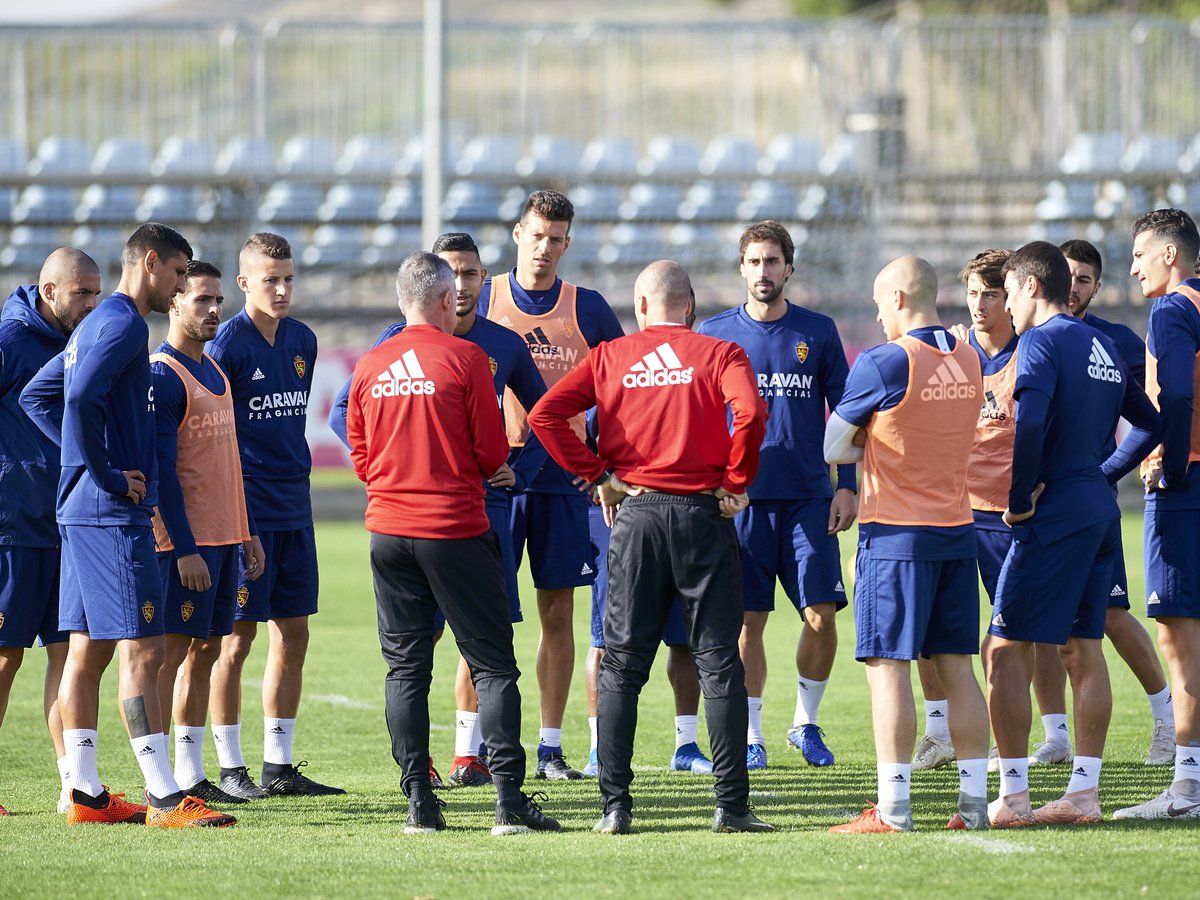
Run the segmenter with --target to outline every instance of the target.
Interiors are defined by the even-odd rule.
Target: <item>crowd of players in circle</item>
[[[535,191],[515,224],[516,268],[490,276],[470,235],[450,232],[402,263],[395,283],[403,321],[387,328],[340,393],[329,418],[365,484],[388,725],[408,807],[406,834],[445,828],[440,787],[494,785],[497,835],[561,828],[528,793],[512,625],[522,619],[516,573],[526,551],[536,591],[540,730],[536,779],[600,779],[600,833],[630,832],[637,700],[660,642],[667,645],[677,738],[670,769],[715,776],[714,832],[774,830],[750,809],[748,771],[766,768],[764,630],[779,584],[800,615],[795,716],[785,739],[813,767],[836,763],[818,719],[837,649],[837,612],[848,604],[836,534],[860,522],[854,585],[855,655],[867,667],[878,773],[878,801],[835,833],[911,831],[912,772],[955,764],[960,778],[949,829],[1099,823],[1101,764],[1113,701],[1101,642],[1106,634],[1147,694],[1150,766],[1175,766],[1170,787],[1113,818],[1200,818],[1200,465],[1200,281],[1195,275],[1200,236],[1186,212],[1156,209],[1136,221],[1131,275],[1153,301],[1145,339],[1088,311],[1103,274],[1099,251],[1085,240],[982,251],[960,271],[971,322],[942,325],[934,269],[917,256],[894,259],[875,278],[872,297],[886,340],[848,364],[834,320],[788,302],[794,247],[786,228],[770,220],[747,226],[739,243],[746,302],[695,326],[695,297],[686,271],[668,260],[647,266],[633,287],[638,333],[627,335],[602,295],[558,277],[574,214],[565,195]],[[56,249],[34,283],[11,293],[0,322],[0,718],[25,649],[38,639],[48,654],[44,707],[62,778],[59,808],[69,823],[139,823],[159,827],[224,827],[237,821],[218,808],[274,796],[343,794],[306,776],[292,754],[310,617],[317,612],[318,578],[304,426],[318,346],[313,332],[290,315],[295,265],[286,239],[266,232],[249,236],[237,261],[245,308],[222,324],[223,276],[170,227],[149,222],[127,240],[117,289],[103,301],[99,266],[77,248]],[[115,653],[119,661],[119,705],[145,784],[143,804],[105,787],[97,768],[99,684]],[[1146,614],[1157,620],[1158,648],[1130,610],[1115,484],[1139,465],[1145,493]],[[561,733],[574,663],[574,590],[591,586],[591,643],[586,660],[591,752],[581,771],[566,761]],[[435,645],[448,623],[457,645],[455,756],[444,781],[429,754],[428,698]],[[271,641],[262,686],[264,752],[259,779],[252,778],[241,750],[242,669],[261,622]],[[1032,809],[1028,767],[1069,765],[1063,798]],[[168,314],[168,338],[150,355],[146,315]],[[202,755],[210,713],[220,777],[209,781]],[[917,660],[926,729],[919,742],[910,668]],[[995,607],[980,646],[979,580]],[[1045,733],[1029,753],[1033,687]],[[702,695],[711,754],[697,740]],[[988,803],[988,772],[999,770],[1000,795]],[[1074,746],[1065,702],[1072,682]],[[973,671],[981,653],[987,692]]]

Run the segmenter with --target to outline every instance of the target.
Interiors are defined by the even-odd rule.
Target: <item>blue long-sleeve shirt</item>
[[[479,315],[470,329],[461,338],[477,345],[487,354],[491,365],[498,403],[502,400],[505,388],[512,390],[517,399],[526,410],[531,409],[546,391],[544,381],[533,360],[523,339],[512,331]],[[511,489],[497,488],[485,483],[488,502],[506,502],[510,494],[524,491],[533,482],[549,457],[540,442],[533,434],[522,448],[513,448],[508,461],[517,481]],[[348,445],[346,433],[346,413],[351,381],[347,380],[333,403],[328,420],[331,429],[343,443]],[[405,323],[394,323],[385,329],[373,346],[377,346],[402,331]]]
[[[48,548],[60,544],[55,515],[56,493],[60,472],[59,447],[37,428],[19,404],[21,391],[38,370],[65,347],[68,337],[37,311],[38,285],[26,285],[17,288],[9,297],[0,316],[0,545]]]
[[[768,418],[757,475],[748,492],[751,500],[779,499],[800,500],[832,497],[833,491],[828,464],[824,460],[823,447],[827,408],[831,411],[842,399],[849,368],[838,330],[831,317],[790,304],[785,314],[778,320],[763,323],[750,318],[743,305],[703,321],[696,331],[736,343],[745,350],[756,373],[758,389],[768,408]],[[837,487],[857,490],[856,467],[852,464],[837,466]]]
[[[116,292],[96,307],[73,333],[64,351],[50,360],[28,384],[21,394],[21,405],[47,437],[61,444],[61,472],[57,497],[57,518],[60,525],[126,525],[149,526],[157,497],[157,470],[154,399],[147,348],[148,327],[130,297]],[[139,470],[146,476],[146,496],[136,505],[128,497],[124,471]]]
[[[1155,300],[1149,316],[1147,345],[1149,352],[1155,359],[1159,389],[1158,404],[1162,419],[1162,469],[1166,488],[1152,492],[1147,497],[1148,508],[1200,509],[1200,465],[1189,465],[1194,399],[1194,375],[1197,355],[1200,351],[1200,313],[1186,297],[1178,293],[1170,293]],[[1190,278],[1183,283],[1200,291],[1200,278]]]

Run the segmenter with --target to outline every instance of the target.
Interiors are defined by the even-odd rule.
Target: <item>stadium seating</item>
[[[725,136],[714,139],[707,145],[698,165],[698,170],[703,176],[752,177],[757,171],[759,160],[759,150],[756,144],[749,139]]]
[[[442,206],[442,216],[448,222],[475,222],[495,220],[503,196],[499,185],[491,182],[461,180],[451,184],[447,190]]]
[[[569,180],[574,178],[579,171],[583,154],[583,146],[576,141],[551,135],[537,135],[531,141],[528,153],[516,163],[516,174],[523,179],[556,179]]]
[[[769,142],[763,155],[757,164],[757,172],[764,176],[800,176],[817,174],[821,161],[821,153],[820,144],[816,139],[794,134],[782,134],[775,137]]]
[[[676,215],[680,220],[687,221],[703,220],[708,221],[729,221],[737,218],[737,213],[741,200],[741,191],[738,182],[722,180],[718,181],[697,181],[689,187],[683,201],[679,204]]]
[[[323,199],[323,194],[319,186],[306,182],[280,181],[270,185],[258,210],[258,218],[266,223],[289,222],[303,224],[315,220]]]
[[[48,137],[39,142],[35,157],[28,165],[28,173],[33,176],[44,175],[83,175],[90,171],[91,154],[87,144],[77,138],[63,137]]]
[[[32,274],[38,271],[48,254],[63,243],[58,228],[20,226],[12,229],[7,246],[0,250],[0,268],[22,270]]]
[[[369,267],[382,266],[394,267],[399,265],[405,256],[420,245],[420,227],[413,225],[405,225],[381,224],[372,230],[367,247],[363,249],[361,257],[362,264]]]
[[[327,175],[333,171],[335,160],[333,145],[326,139],[298,136],[291,139],[284,144],[276,167],[279,174],[286,176],[300,176]]]
[[[151,174],[156,177],[169,176],[185,176],[202,177],[213,171],[216,163],[212,144],[204,140],[173,136],[165,140],[150,168]]]
[[[144,176],[149,169],[149,152],[143,141],[121,138],[105,140],[97,150],[90,167],[92,173],[98,175],[123,175]]]
[[[73,188],[53,185],[32,184],[22,190],[12,213],[12,222],[20,224],[65,223],[73,220],[76,203],[76,192]]]
[[[334,173],[340,176],[388,176],[396,164],[397,148],[391,140],[381,136],[361,135],[350,139],[345,145],[334,167]]]
[[[139,204],[139,193],[136,187],[124,185],[117,186],[94,184],[85,189],[74,212],[74,220],[80,223],[116,223],[123,224],[134,220]]]
[[[498,179],[509,178],[515,173],[520,156],[520,145],[516,139],[504,136],[486,136],[473,139],[465,147],[453,165],[454,173],[463,178]]]
[[[640,182],[631,186],[624,201],[620,205],[618,211],[620,218],[627,221],[666,220],[673,219],[683,199],[683,190],[677,185]]]
[[[1124,141],[1123,136],[1118,132],[1080,132],[1074,139],[1060,160],[1060,170],[1065,174],[1087,174],[1111,172],[1118,170],[1121,166],[1122,152]]]
[[[629,178],[635,173],[639,157],[634,143],[625,139],[597,138],[590,142],[585,149],[579,167],[579,175],[583,178]]]
[[[419,221],[421,216],[421,192],[419,186],[409,181],[405,181],[394,184],[389,188],[380,205],[378,212],[378,219],[382,222],[387,223],[399,221],[412,222]]]
[[[263,139],[242,137],[235,137],[224,146],[214,165],[214,171],[217,175],[235,177],[264,177],[270,174],[274,166],[274,156],[269,143]]]
[[[325,224],[317,228],[313,233],[312,241],[303,251],[300,262],[310,267],[339,267],[357,264],[360,260],[363,248],[359,227],[352,226]]]
[[[638,161],[636,169],[638,175],[644,178],[655,177],[663,177],[667,178],[693,176],[698,172],[701,153],[699,145],[689,138],[681,136],[659,136],[650,140],[647,146],[645,155]]]
[[[179,223],[204,222],[212,218],[213,210],[211,203],[203,202],[200,189],[185,185],[164,185],[158,184],[147,189],[136,211],[136,221],[158,221]]]
[[[317,217],[323,222],[361,221],[375,218],[380,208],[383,192],[377,185],[353,183],[337,183],[330,188],[317,213]]]

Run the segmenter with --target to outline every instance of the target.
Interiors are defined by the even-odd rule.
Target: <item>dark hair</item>
[[[1004,266],[1013,255],[1013,251],[1006,249],[989,249],[979,253],[963,267],[958,276],[960,281],[965,285],[971,275],[977,275],[984,285],[988,289],[1003,288],[1004,284]]]
[[[1200,252],[1200,239],[1195,222],[1185,211],[1171,208],[1155,210],[1145,214],[1136,220],[1133,226],[1132,233],[1135,239],[1143,232],[1149,231],[1175,245],[1187,264],[1194,264]]]
[[[1034,277],[1040,285],[1045,299],[1055,303],[1065,304],[1068,300],[1072,278],[1066,258],[1058,247],[1046,241],[1034,241],[1023,246],[1015,252],[1004,266],[1004,274],[1013,273],[1022,281],[1029,277]]]
[[[250,255],[255,254],[278,260],[287,260],[292,259],[292,249],[287,239],[280,235],[269,232],[257,232],[249,236],[239,252],[239,266]]]
[[[430,252],[437,254],[445,252],[472,252],[479,256],[479,249],[470,234],[462,232],[451,232],[440,235],[434,242]]]
[[[751,243],[760,242],[771,242],[776,243],[780,246],[785,262],[789,265],[793,265],[794,255],[794,243],[787,229],[777,221],[771,220],[765,220],[749,226],[743,231],[739,243],[739,262],[743,259],[747,248]]]
[[[166,260],[182,254],[189,260],[193,257],[193,251],[189,243],[178,231],[162,223],[150,222],[138,227],[128,239],[123,249],[121,259],[123,267],[134,266],[151,251],[156,252],[160,258]]]
[[[1088,241],[1080,239],[1074,239],[1064,242],[1059,248],[1067,259],[1088,265],[1093,269],[1096,280],[1099,281],[1102,273],[1102,258],[1097,248]]]
[[[212,263],[206,261],[194,259],[188,263],[187,272],[187,279],[201,277],[222,278],[222,274],[218,268]]]
[[[566,222],[569,229],[574,217],[574,209],[569,199],[561,193],[551,190],[540,190],[532,192],[525,202],[520,215],[520,221],[524,221],[530,212],[549,222]]]

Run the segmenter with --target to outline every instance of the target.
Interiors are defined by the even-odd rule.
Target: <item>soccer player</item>
[[[227,377],[232,391],[247,503],[257,527],[264,552],[261,578],[243,578],[238,590],[233,633],[225,637],[212,675],[211,702],[214,738],[221,770],[220,789],[228,794],[252,800],[274,795],[341,795],[344,790],[319,783],[303,775],[293,761],[293,746],[309,632],[308,618],[317,612],[318,573],[309,484],[312,457],[305,437],[308,401],[318,345],[313,330],[290,316],[294,269],[290,244],[280,235],[262,232],[251,235],[240,250],[238,284],[247,299],[244,309],[221,325],[208,351]],[[258,785],[250,778],[241,750],[241,675],[260,622],[268,623],[269,646],[262,690],[264,740],[263,765]]]
[[[566,762],[562,748],[562,724],[574,668],[573,589],[591,584],[596,573],[588,527],[588,502],[558,465],[550,461],[514,501],[512,529],[518,562],[527,546],[541,625],[537,662],[541,717],[536,778],[575,780],[583,776]],[[558,267],[569,246],[574,209],[564,194],[541,189],[530,195],[513,230],[518,255],[514,270],[491,277],[480,295],[479,309],[487,317],[523,336],[547,386],[552,386],[586,358],[592,347],[624,334],[617,318],[601,294],[569,283],[558,277]],[[521,447],[528,437],[526,411],[512,396],[506,395],[505,414],[510,446]],[[582,416],[577,423],[577,433],[583,435]]]
[[[948,699],[949,725],[959,770],[958,808],[946,827],[953,829],[986,828],[987,710],[971,664],[978,649],[978,597],[974,530],[967,485],[967,469],[982,398],[982,381],[977,351],[957,340],[939,322],[935,307],[938,280],[927,261],[909,256],[889,262],[875,279],[873,297],[887,342],[858,356],[825,433],[825,457],[830,463],[845,464],[864,459],[855,588],[856,658],[865,663],[871,696],[878,779],[878,802],[853,821],[830,829],[839,834],[911,831],[911,770],[916,721],[910,676],[911,661],[923,655],[931,658]]]
[[[65,349],[29,381],[20,403],[40,429],[62,447],[57,512],[62,548],[59,628],[72,633],[59,696],[72,800],[67,816],[68,824],[134,822],[161,827],[220,827],[236,822],[181,791],[172,774],[166,737],[163,733],[157,679],[163,656],[164,618],[162,584],[154,551],[151,517],[157,498],[154,397],[147,350],[148,330],[144,317],[152,311],[166,312],[172,298],[183,288],[191,247],[181,235],[163,224],[149,223],[138,228],[125,243],[119,287],[76,327]],[[97,722],[100,679],[116,650],[120,659],[119,699],[133,751],[145,778],[147,806],[129,802],[103,788],[96,766]]]
[[[229,383],[219,366],[204,351],[205,344],[215,336],[224,299],[220,271],[211,263],[194,260],[187,267],[186,289],[171,300],[169,335],[150,358],[155,400],[159,478],[159,505],[153,522],[158,556],[163,573],[166,625],[164,661],[158,677],[164,734],[175,720],[175,779],[190,796],[217,803],[246,803],[246,798],[226,794],[206,778],[202,754],[209,701],[211,670],[219,654],[222,636],[232,633],[236,594],[243,558],[248,581],[261,575],[262,549],[247,509]]]
[[[529,409],[545,393],[545,385],[522,338],[506,328],[478,315],[477,304],[487,273],[474,240],[466,233],[451,232],[438,237],[431,251],[449,264],[455,277],[456,297],[454,335],[479,346],[487,354],[499,403],[508,389],[522,406]],[[535,438],[511,454],[508,463],[485,483],[485,506],[491,529],[499,540],[511,623],[522,622],[517,576],[517,565],[511,534],[512,496],[528,486],[547,459],[546,452]],[[455,754],[449,778],[451,786],[477,786],[491,783],[490,772],[480,756],[481,735],[478,714],[478,702],[467,661],[460,657],[455,686],[456,705]],[[329,426],[346,445],[346,411],[351,383],[349,379],[335,400],[329,416]],[[386,327],[375,346],[402,332],[405,323],[395,323]],[[445,619],[439,611],[435,643],[440,639]],[[430,772],[435,787],[439,786],[436,770]]]
[[[848,368],[838,329],[830,317],[790,304],[785,292],[793,270],[794,244],[786,228],[770,219],[747,227],[740,238],[740,271],[747,288],[747,302],[702,323],[699,332],[740,344],[756,372],[759,393],[767,403],[769,415],[758,475],[749,489],[750,506],[735,519],[743,562],[745,618],[740,643],[748,694],[747,764],[750,770],[767,768],[767,753],[761,723],[767,667],[763,636],[768,616],[774,608],[776,578],[801,616],[803,625],[795,656],[798,675],[796,708],[787,741],[814,767],[835,763],[818,724],[819,708],[837,652],[836,612],[847,605],[836,534],[851,527],[856,515],[856,473],[854,465],[839,466],[835,491],[822,450],[826,413],[841,400]]]
[[[404,833],[426,835],[447,827],[430,783],[428,696],[434,652],[435,615],[442,610],[470,667],[479,700],[482,735],[489,748],[492,778],[497,790],[494,835],[561,830],[558,822],[544,815],[535,801],[522,792],[526,759],[520,740],[521,703],[509,610],[499,599],[506,592],[498,538],[489,528],[481,480],[494,478],[503,468],[509,451],[490,366],[484,350],[451,335],[457,319],[455,276],[446,260],[420,251],[404,259],[397,276],[397,294],[407,325],[399,334],[369,351],[355,367],[347,412],[347,432],[356,473],[367,485],[366,527],[371,534],[371,564],[376,593],[381,650],[389,669],[385,682],[386,711],[394,758],[402,770],[402,785],[410,805]]]
[[[982,373],[983,397],[967,471],[967,486],[974,522],[979,573],[990,600],[994,599],[999,572],[1011,544],[1011,529],[1001,521],[1011,480],[1012,437],[1014,420],[1013,399],[1016,372],[1015,353],[1018,339],[1006,306],[1003,267],[1012,254],[1010,250],[992,249],[978,254],[958,274],[966,289],[971,328],[952,331],[977,351]],[[948,703],[932,660],[922,658],[917,661],[925,707],[925,730],[913,759],[913,772],[935,768],[954,762],[955,755],[948,723]]]
[[[993,617],[984,646],[990,715],[1000,758],[1000,796],[988,807],[992,827],[1038,824],[1088,824],[1100,821],[1098,786],[1102,753],[1111,713],[1111,690],[1101,644],[1117,545],[1112,525],[1120,517],[1111,485],[1141,460],[1159,438],[1159,417],[1108,338],[1069,314],[1071,274],[1064,255],[1056,246],[1040,240],[1020,248],[1004,266],[1007,304],[1018,334],[1012,478],[1004,520],[1013,530],[1013,542],[998,580]],[[1071,682],[1074,700],[1076,749],[1065,796],[1034,811],[1029,803],[1027,746],[1031,720],[1030,689],[1035,643],[1057,644]],[[1114,454],[1109,454],[1110,441],[1122,414],[1135,428]]]
[[[749,785],[742,739],[746,724],[744,673],[736,645],[741,623],[740,559],[733,524],[725,520],[747,505],[746,488],[755,475],[766,415],[747,357],[737,345],[693,333],[685,324],[692,289],[687,273],[675,263],[660,260],[644,269],[635,283],[635,313],[641,333],[600,345],[548,392],[530,413],[530,421],[555,461],[595,487],[613,528],[598,703],[599,783],[605,807],[594,831],[622,835],[632,829],[631,769],[639,692],[646,681],[673,599],[681,598],[690,642],[701,680],[711,741],[717,805],[712,827],[715,832],[772,831],[748,807]],[[575,418],[595,406],[599,423],[598,452],[593,452],[574,429]]]
[[[0,467],[0,719],[2,723],[13,681],[25,653],[36,637],[48,654],[44,685],[44,712],[55,750],[62,784],[58,811],[66,812],[70,802],[58,691],[67,652],[68,634],[58,628],[59,538],[54,511],[59,472],[59,449],[30,420],[18,403],[21,391],[36,372],[65,347],[68,337],[98,302],[102,280],[96,263],[84,252],[66,247],[55,250],[44,262],[37,284],[19,286],[9,297],[0,316],[0,456],[5,462]]]
[[[1161,411],[1163,425],[1162,444],[1147,461],[1142,473],[1147,492],[1145,522],[1146,610],[1157,622],[1158,638],[1175,690],[1175,779],[1167,789],[1145,803],[1116,811],[1113,818],[1176,819],[1200,817],[1200,646],[1200,465],[1200,405],[1195,398],[1195,385],[1200,377],[1200,280],[1195,274],[1200,238],[1190,215],[1175,208],[1150,211],[1135,222],[1131,275],[1139,281],[1143,295],[1154,300],[1150,314],[1147,343],[1147,389]]]

